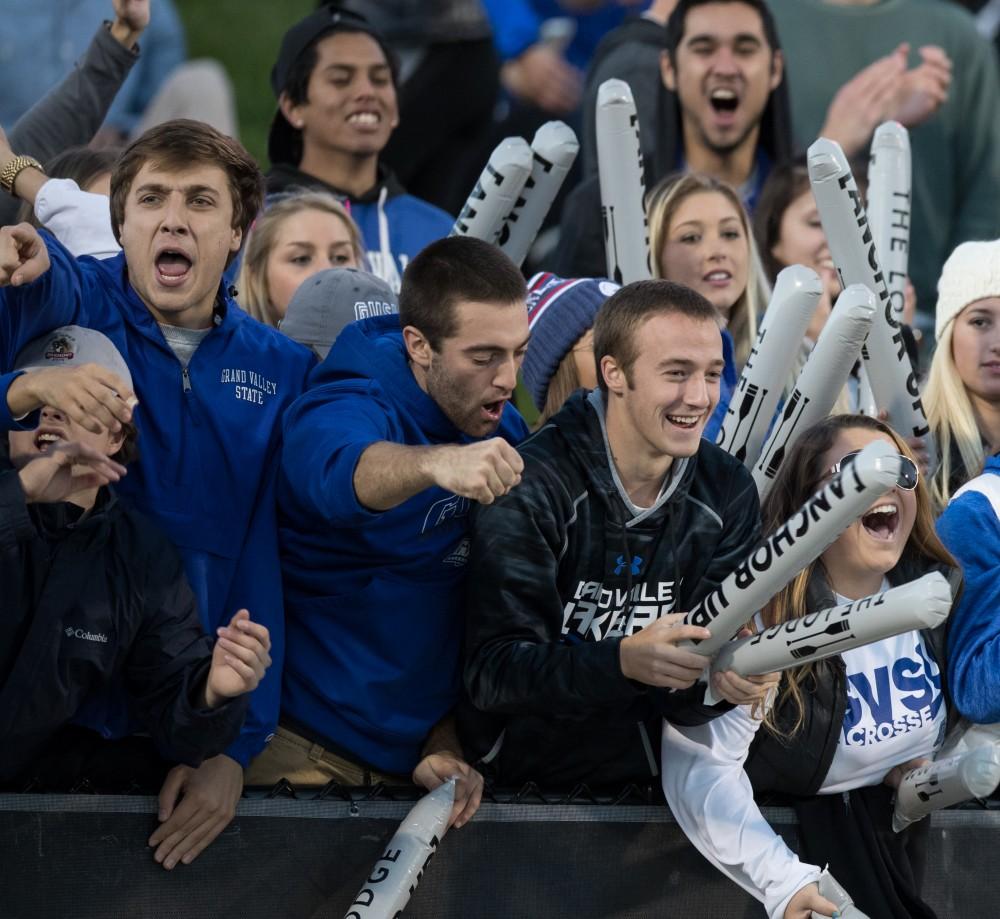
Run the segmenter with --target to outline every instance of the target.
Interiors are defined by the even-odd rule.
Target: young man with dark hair
[[[248,782],[266,785],[284,776],[294,783],[322,784],[332,779],[344,784],[397,783],[405,776],[430,789],[454,772],[462,776],[453,818],[463,824],[477,808],[482,780],[466,764],[448,723],[460,686],[459,656],[469,507],[475,502],[488,504],[517,485],[522,465],[514,446],[527,430],[510,401],[528,340],[525,282],[518,269],[497,247],[473,238],[450,237],[431,244],[410,263],[403,280],[399,315],[378,316],[347,326],[310,379],[310,390],[291,407],[285,419],[279,496],[287,639],[280,726],[274,740],[249,769]]]
[[[325,6],[291,27],[283,38],[278,58],[271,73],[271,84],[279,105],[269,134],[268,153],[272,167],[266,179],[269,195],[295,187],[317,188],[332,192],[350,203],[352,217],[362,231],[372,271],[398,291],[402,274],[409,260],[428,243],[449,234],[454,219],[436,207],[407,194],[379,158],[399,120],[395,60],[380,34],[362,15],[346,10]]]
[[[180,551],[207,632],[227,623],[235,610],[245,607],[270,630],[276,662],[281,660],[283,631],[282,598],[274,500],[280,417],[301,391],[314,359],[305,348],[247,316],[234,302],[221,279],[263,199],[263,177],[240,144],[200,122],[178,120],[151,129],[125,151],[112,177],[112,223],[124,252],[103,261],[73,258],[52,238],[25,225],[0,228],[0,292],[0,371],[9,371],[19,347],[49,329],[73,323],[102,331],[112,340],[132,370],[138,407],[124,382],[85,367],[0,377],[0,426],[34,425],[33,411],[50,404],[75,422],[112,427],[135,419],[146,449],[118,490],[161,526]],[[180,765],[171,772],[161,791],[161,826],[151,838],[157,860],[169,867],[192,860],[230,821],[242,788],[242,766],[263,747],[277,720],[281,669],[277,666],[252,695],[248,717],[239,738],[223,754],[205,761],[196,771]],[[111,693],[104,703],[95,701],[88,724],[117,734],[125,729],[120,697]]]
[[[723,358],[717,310],[700,294],[665,280],[628,284],[605,301],[594,323],[594,350],[600,388],[575,394],[520,450],[525,466],[518,489],[473,512],[468,578],[465,683],[474,706],[498,720],[463,712],[462,737],[505,786],[534,781],[550,786],[620,786],[627,782],[651,782],[659,774],[658,753],[661,718],[694,725],[721,712],[702,703],[702,689],[693,685],[709,661],[678,644],[708,636],[704,628],[680,625],[683,614],[717,585],[750,551],[761,533],[757,492],[747,469],[700,435],[718,400]],[[772,677],[744,680],[728,672],[716,678],[715,691],[734,704],[761,697],[773,681]]]
[[[733,186],[751,211],[773,163],[782,162],[792,155],[790,112],[780,41],[767,5],[761,0],[680,0],[666,21],[658,71],[645,77],[663,86],[654,123],[647,125],[640,113],[639,124],[648,190],[672,172],[689,171],[709,175]],[[606,273],[596,153],[588,158],[593,170],[567,199],[562,224],[570,231],[562,233],[554,270],[564,276],[594,276]],[[589,113],[583,147],[596,148],[596,123]],[[590,107],[596,103],[597,86],[592,87]],[[615,75],[604,70],[604,80]]]

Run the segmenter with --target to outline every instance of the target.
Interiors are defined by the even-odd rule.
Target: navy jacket
[[[213,643],[204,633],[176,550],[150,521],[123,506],[110,491],[102,488],[93,512],[78,520],[66,504],[27,505],[16,472],[0,470],[0,673],[0,780],[9,780],[25,770],[56,731],[74,716],[87,695],[115,677],[123,678],[132,711],[166,758],[195,766],[206,757],[222,752],[237,736],[247,708],[247,696],[238,697],[213,710],[200,710],[194,705],[210,666]]]

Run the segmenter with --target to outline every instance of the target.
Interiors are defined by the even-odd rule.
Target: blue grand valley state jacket
[[[362,761],[386,772],[408,773],[416,764],[429,729],[455,706],[460,686],[459,652],[462,641],[464,575],[468,553],[467,524],[470,501],[433,486],[385,513],[372,513],[356,501],[353,473],[363,450],[379,440],[408,445],[462,444],[472,442],[454,426],[416,382],[408,365],[396,315],[365,320],[347,327],[310,378],[310,390],[292,406],[285,418],[279,497],[288,650],[283,685],[282,716]],[[515,445],[528,433],[521,416],[508,404],[498,433]]]
[[[86,257],[76,260],[50,236],[44,233],[52,268],[30,286],[0,290],[0,372],[0,426],[14,427],[5,402],[14,359],[25,344],[58,326],[75,324],[99,330],[113,341],[130,367],[139,404],[133,418],[139,430],[140,457],[115,490],[157,523],[178,548],[204,625],[210,636],[242,606],[271,632],[273,665],[252,696],[244,731],[226,753],[243,765],[263,747],[277,720],[283,652],[283,613],[274,494],[281,415],[302,390],[314,359],[305,348],[245,315],[220,287],[215,326],[197,348],[186,371],[168,346],[154,318],[128,283],[124,255],[101,261]],[[111,735],[124,731],[120,700],[109,697],[105,705],[96,702],[87,722]]]

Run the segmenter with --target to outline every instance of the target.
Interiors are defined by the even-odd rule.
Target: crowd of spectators
[[[0,420],[8,436],[0,465],[0,679],[3,789],[142,786],[158,794],[158,827],[147,842],[167,870],[195,860],[231,822],[245,785],[437,785],[458,777],[453,826],[473,819],[486,783],[551,787],[661,785],[678,821],[705,856],[779,918],[834,914],[816,884],[826,862],[870,916],[933,916],[919,894],[926,823],[894,837],[887,815],[902,772],[934,755],[958,721],[999,722],[1000,489],[1000,72],[996,51],[969,11],[947,0],[436,0],[326,3],[288,29],[269,68],[275,106],[263,164],[238,142],[232,85],[218,62],[186,60],[183,28],[170,0],[48,0],[16,9],[0,42]],[[799,369],[817,344],[842,285],[811,193],[803,153],[819,135],[838,141],[860,175],[874,129],[892,119],[910,129],[913,166],[906,343],[928,370],[923,403],[941,461],[929,469],[927,444],[865,414],[856,367],[828,419],[800,436],[763,505],[749,470],[715,443],[780,269],[801,264],[817,272],[823,293],[796,360]],[[887,443],[902,465],[895,486],[754,616],[748,629],[765,628],[941,571],[956,587],[950,625],[887,639],[783,674],[706,673],[711,660],[690,647],[712,634],[683,617],[863,447]],[[458,213],[495,143],[556,117],[577,129],[582,153],[523,269],[491,242],[451,233]],[[652,278],[621,286],[608,280],[594,109],[600,83],[624,78],[637,104]],[[766,825],[757,802],[777,794],[795,802],[808,844],[796,855]],[[987,32],[995,4],[984,4],[978,23]]]

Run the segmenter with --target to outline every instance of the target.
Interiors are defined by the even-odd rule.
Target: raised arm
[[[101,126],[115,96],[138,57],[137,41],[149,19],[149,0],[113,0],[115,19],[110,25],[102,24],[81,60],[67,76],[17,121],[9,133],[10,145],[17,153],[32,156],[43,162],[66,148],[88,144]],[[12,222],[17,215],[18,201],[0,192],[0,225]]]

